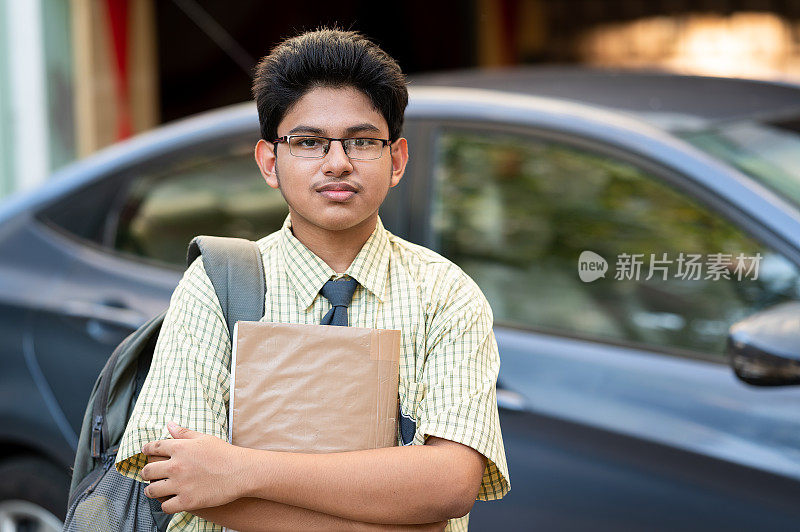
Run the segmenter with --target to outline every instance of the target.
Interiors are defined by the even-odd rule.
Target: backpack
[[[150,367],[157,339],[166,313],[165,309],[127,337],[116,347],[95,382],[82,423],[70,489],[64,531],[115,530],[155,532],[165,530],[173,515],[162,512],[160,501],[144,496],[145,484],[120,474],[113,466],[122,436]],[[233,328],[237,320],[258,321],[264,315],[265,279],[261,254],[255,242],[239,238],[204,236],[192,238],[187,251],[187,267],[202,254],[203,265],[214,287],[232,338]]]

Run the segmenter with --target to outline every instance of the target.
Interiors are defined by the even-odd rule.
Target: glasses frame
[[[339,141],[342,145],[343,150],[349,159],[355,160],[368,161],[382,159],[383,148],[393,143],[387,139],[364,137],[334,138],[315,135],[301,135],[287,135],[279,137],[273,140],[273,144],[285,143],[288,145],[291,139],[297,137],[323,139],[328,141],[328,145],[321,156],[305,156],[293,154],[289,146],[290,155],[300,158],[313,159],[321,159],[327,156],[332,142]],[[345,147],[344,141],[349,140],[371,140],[380,141],[382,144],[380,155],[373,159],[362,159],[350,156]]]

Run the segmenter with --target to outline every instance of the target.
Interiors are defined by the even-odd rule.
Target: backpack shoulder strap
[[[231,338],[234,326],[237,320],[257,321],[263,318],[266,286],[262,257],[256,242],[240,238],[201,235],[193,238],[189,245],[187,255],[187,267],[192,264],[197,257],[202,255],[204,268],[214,287],[227,323]]]

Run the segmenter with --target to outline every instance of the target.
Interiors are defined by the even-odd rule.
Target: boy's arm
[[[443,531],[448,521],[427,524],[409,525],[388,525],[360,522],[306,509],[257,498],[240,498],[230,503],[216,507],[199,509],[191,512],[202,518],[240,532],[258,532],[296,530],[336,530],[359,531],[403,531],[414,532]]]
[[[387,524],[415,524],[436,522],[465,515],[475,501],[486,459],[471,448],[439,438],[432,438],[423,446],[394,447],[337,453],[317,454],[263,451],[232,446],[218,438],[171,426],[170,431],[175,438],[147,443],[142,451],[148,455],[170,456],[169,460],[149,464],[140,471],[144,479],[153,481],[144,492],[148,496],[157,498],[175,496],[162,504],[163,511],[171,513],[219,506],[243,497],[256,497],[357,521]]]
[[[259,532],[293,530],[319,530],[382,531],[433,532],[445,530],[447,520],[433,523],[410,525],[387,525],[355,521],[315,511],[262,499],[246,497],[218,507],[196,509],[192,513],[206,520],[240,532]],[[148,457],[149,463],[166,460],[166,457],[152,456]],[[158,499],[162,504],[169,499],[163,497]]]

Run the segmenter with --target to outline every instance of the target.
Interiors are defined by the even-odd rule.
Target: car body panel
[[[760,388],[747,385],[738,380],[727,365],[635,349],[526,331],[495,328],[502,355],[499,381],[502,388],[519,393],[524,400],[525,410],[655,442],[790,477],[800,480],[800,389],[795,387],[779,388]]]
[[[512,485],[511,491],[500,501],[476,502],[470,513],[470,530],[509,530],[608,531],[636,530],[661,531],[757,530],[788,531],[796,529],[799,511],[796,502],[800,496],[800,485],[795,481],[670,447],[529,412],[521,412],[501,409],[500,416]]]

